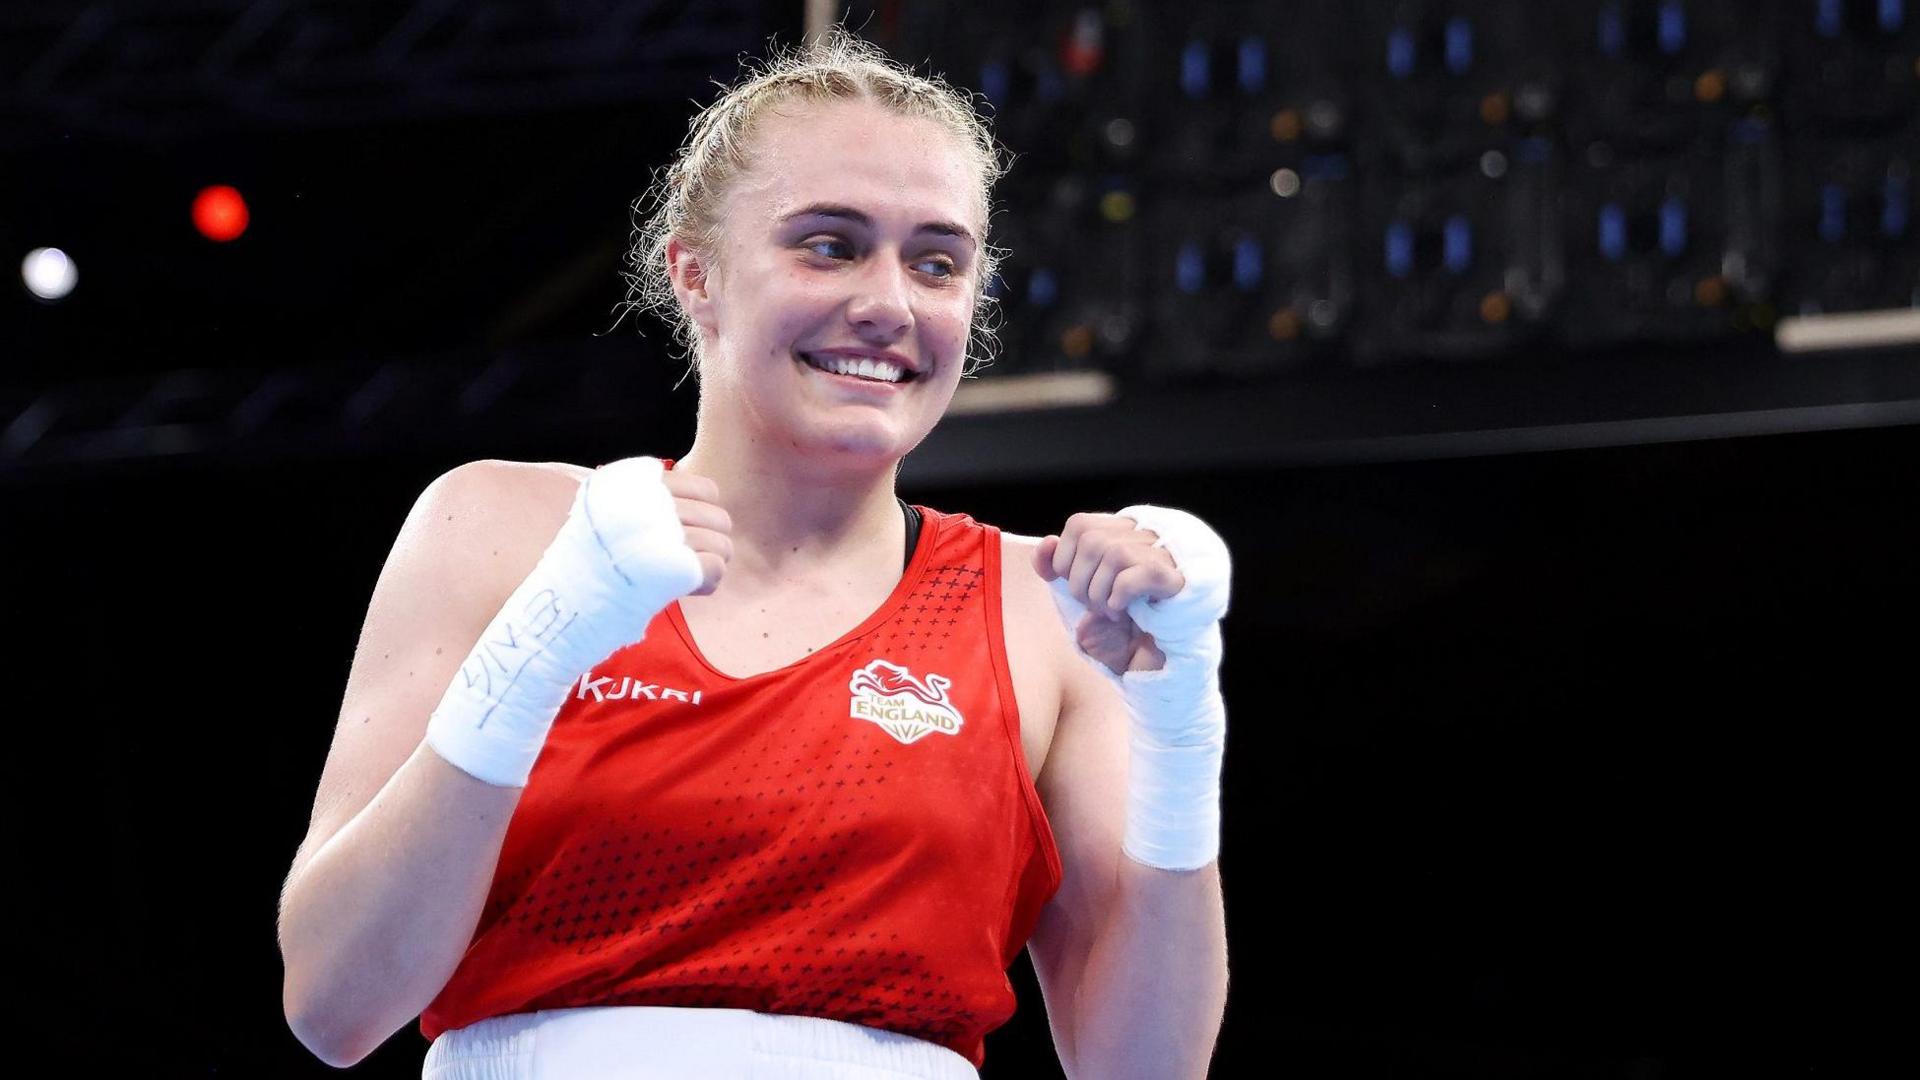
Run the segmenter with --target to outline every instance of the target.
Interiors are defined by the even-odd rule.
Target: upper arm
[[[475,643],[517,584],[531,571],[564,518],[571,490],[564,476],[539,467],[499,461],[475,461],[438,476],[416,499],[378,576],[351,665],[330,751],[320,778],[308,831],[288,875],[291,882],[308,859],[364,808],[422,742],[429,717]]]
[[[1059,890],[1042,910],[1028,945],[1062,1063],[1071,1063],[1074,998],[1091,947],[1114,908],[1121,867],[1129,748],[1126,706],[1117,689],[1097,672],[1072,640],[1053,605],[1047,586],[1036,574],[1006,575],[1032,591],[1028,617],[1045,622],[1060,680],[1060,705],[1052,742],[1035,783],[1062,859],[1063,877]],[[1032,547],[1023,548],[1031,566]]]

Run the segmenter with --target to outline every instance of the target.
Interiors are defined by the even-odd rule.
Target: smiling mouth
[[[919,373],[911,370],[902,369],[901,377],[896,380],[837,372],[823,366],[812,355],[796,351],[794,355],[797,361],[810,368],[823,374],[866,383],[884,385],[903,385],[918,379]]]

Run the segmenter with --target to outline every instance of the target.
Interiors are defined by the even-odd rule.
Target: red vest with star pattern
[[[566,1007],[628,1005],[723,1007],[830,1018],[904,1033],[949,1047],[980,1067],[986,1034],[1012,1017],[1016,1001],[1006,973],[1062,879],[1059,855],[1025,761],[1001,622],[999,529],[920,506],[921,533],[904,575],[884,604],[839,640],[784,668],[739,680],[715,670],[699,653],[676,601],[653,619],[643,640],[617,651],[574,683],[510,822],[485,908],[463,961],[419,1021],[426,1038],[497,1015]]]

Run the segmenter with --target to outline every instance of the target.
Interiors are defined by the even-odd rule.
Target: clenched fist
[[[1137,600],[1151,601],[1173,596],[1182,590],[1187,582],[1165,547],[1154,547],[1160,536],[1124,516],[1099,513],[1078,513],[1070,517],[1060,535],[1048,535],[1035,550],[1034,567],[1044,581],[1057,582],[1056,593],[1063,590],[1088,611],[1076,626],[1069,625],[1081,650],[1116,673],[1161,669],[1166,658],[1152,636],[1141,629],[1127,610]]]

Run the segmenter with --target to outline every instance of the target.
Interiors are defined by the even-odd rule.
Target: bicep
[[[550,537],[529,529],[511,494],[518,477],[509,463],[481,461],[458,466],[437,478],[417,498],[378,576],[352,661],[331,746],[318,785],[308,830],[288,876],[293,879],[307,860],[365,806],[422,742],[429,716],[473,646],[511,590],[536,561]]]

